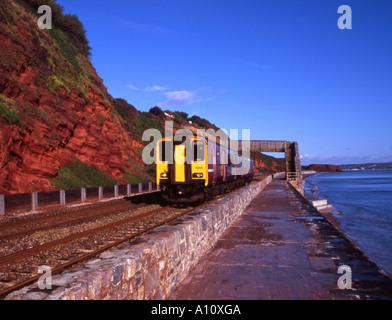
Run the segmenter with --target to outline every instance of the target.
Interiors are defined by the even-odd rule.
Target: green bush
[[[125,126],[126,128],[130,127],[132,123],[134,123],[135,119],[137,115],[137,111],[135,107],[127,102],[126,100],[118,98],[117,98],[113,100],[114,110],[116,115]]]
[[[142,132],[147,129],[154,129],[152,128],[159,130],[163,135],[164,133],[164,131],[157,121],[143,114],[138,114],[137,118],[136,119],[136,125],[138,128],[140,132]]]
[[[83,73],[83,71],[78,62],[74,48],[70,45],[62,31],[57,29],[51,29],[50,31],[52,35],[55,40],[57,45],[64,56],[72,65],[78,72]]]
[[[69,35],[74,45],[81,50],[83,54],[90,56],[91,54],[91,48],[87,39],[85,30],[82,23],[76,15],[67,14],[63,14],[64,8],[54,0],[23,0],[26,2],[33,8],[33,12],[37,13],[37,9],[42,5],[48,5],[52,10],[52,19],[54,26],[60,29]]]
[[[193,115],[189,120],[198,125],[201,127],[208,129],[211,128],[215,130],[219,130],[218,129],[215,125],[210,123],[208,120],[198,117],[200,116]]]
[[[4,96],[0,94],[0,117],[4,119],[11,125],[18,125],[24,132],[25,126],[20,122],[19,112],[16,106],[15,101]]]
[[[163,116],[164,114],[164,112],[157,106],[154,107],[149,110],[149,113],[151,113],[157,116]]]
[[[0,117],[1,117],[6,120],[7,120],[10,125],[17,124],[21,123],[20,122],[18,114],[19,113],[15,110],[10,109],[1,103],[0,104]]]
[[[79,160],[77,160],[65,167],[60,169],[56,178],[53,179],[52,182],[55,186],[62,190],[73,189],[88,187],[111,186],[116,184],[115,180],[102,172],[99,169],[93,168]]]
[[[175,111],[174,114],[180,116],[180,117],[185,119],[186,120],[187,120],[189,115],[185,112],[179,111]]]

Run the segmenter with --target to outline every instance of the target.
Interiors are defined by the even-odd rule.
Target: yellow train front
[[[193,136],[187,138],[186,142],[177,142],[170,138],[166,138],[162,139],[158,142],[156,159],[157,167],[157,183],[160,187],[163,198],[171,202],[194,202],[204,200],[204,190],[208,183],[208,173],[207,146],[206,139]]]
[[[198,136],[188,136],[185,141],[177,142],[170,138],[164,138],[158,141],[156,152],[156,162],[157,182],[162,192],[162,197],[170,202],[177,203],[183,203],[198,202],[209,199],[219,194],[226,192],[250,182],[253,178],[253,160],[246,158],[242,158],[242,165],[246,164],[248,168],[240,174],[236,174],[239,165],[234,165],[230,159],[234,159],[240,155],[214,142]]]

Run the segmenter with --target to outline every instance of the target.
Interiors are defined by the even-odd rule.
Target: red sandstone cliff
[[[251,158],[255,160],[255,172],[268,173],[283,172],[286,170],[285,165],[285,159],[281,158],[275,158],[261,153],[255,152],[251,152]]]
[[[93,169],[94,175],[107,177],[110,183],[123,183],[132,182],[136,179],[153,179],[153,172],[145,167],[141,159],[141,151],[144,146],[141,140],[142,131],[150,127],[163,128],[165,117],[154,113],[141,113],[124,100],[112,98],[92,65],[88,55],[89,49],[83,27],[77,17],[63,14],[62,9],[54,0],[1,0],[0,5],[0,194],[20,193],[55,189],[54,180],[61,176],[67,180],[67,175],[83,175],[82,171],[72,171],[62,172],[63,168],[72,168]],[[54,27],[52,30],[40,30],[37,24],[37,7],[41,4],[48,4],[52,7]],[[258,171],[284,171],[278,160],[258,154],[255,158]],[[188,125],[188,119],[180,112],[174,112],[176,126]],[[206,120],[195,116],[190,119],[198,126],[216,128]]]
[[[343,172],[343,171],[339,165],[318,164],[317,164],[313,164],[308,166],[303,167],[304,170],[312,170],[318,172]]]
[[[58,29],[52,32],[39,29],[36,23],[36,16],[29,9],[29,4],[8,0],[2,0],[0,6],[0,193],[17,193],[53,189],[51,180],[58,172],[60,168],[68,165],[77,159],[98,169],[120,182],[127,168],[130,172],[136,172],[129,159],[141,164],[140,157],[135,149],[144,146],[123,128],[115,112],[112,99],[95,71],[88,57],[79,52],[76,46],[67,43],[69,36],[66,32]]]

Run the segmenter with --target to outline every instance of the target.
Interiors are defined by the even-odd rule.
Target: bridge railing
[[[287,172],[286,179],[288,181],[298,181],[300,177],[300,176],[299,172]]]
[[[26,193],[20,194],[0,195],[0,215],[21,212],[28,212],[52,208],[61,207],[71,204],[80,204],[84,203],[112,199],[139,194],[158,191],[160,187],[154,182],[148,182],[146,183],[131,184],[100,187],[96,187],[76,189]]]

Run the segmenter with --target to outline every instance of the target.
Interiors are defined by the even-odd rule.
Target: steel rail
[[[105,210],[106,208],[116,206],[120,204],[123,205],[120,201],[116,203],[108,204],[106,203],[103,205],[92,207],[78,209],[74,211],[70,211],[53,215],[50,215],[42,217],[33,217],[29,219],[13,222],[0,225],[0,231],[7,229],[18,227],[34,223],[37,223],[60,218],[65,218],[69,216],[75,215],[86,214],[99,210]]]
[[[29,257],[38,252],[52,248],[60,244],[68,243],[77,239],[81,239],[86,237],[114,227],[141,219],[145,218],[158,212],[161,212],[171,207],[169,206],[165,206],[167,207],[160,208],[140,214],[140,215],[121,220],[114,223],[90,230],[61,239],[36,247],[0,258],[0,265],[11,263],[15,261]],[[52,274],[56,274],[73,265],[96,255],[126,241],[155,227],[155,226],[134,233],[120,240],[114,241],[88,253],[84,254],[61,265],[52,269]],[[34,282],[38,280],[42,275],[37,275],[13,285],[0,291],[0,298],[11,292]]]
[[[160,226],[164,225],[181,217],[197,209],[198,207],[186,211],[174,217],[153,225],[140,231],[133,232],[132,234],[125,237],[119,240],[110,243],[88,253],[86,253],[71,261],[69,261],[51,270],[52,276],[60,273],[66,269],[76,264],[91,258],[109,249],[117,246],[123,243],[131,240]],[[42,275],[36,275],[24,281],[7,288],[0,291],[0,297],[4,296],[11,292],[33,283],[39,280]]]
[[[217,197],[191,209],[182,212],[174,217],[155,223],[151,226],[139,231],[134,232],[130,235],[128,235],[119,240],[116,240],[97,249],[84,254],[61,265],[52,269],[52,275],[58,274],[67,268],[71,266],[91,258],[111,248],[119,245],[123,243],[150,231],[158,227],[169,223],[187,214],[212,203],[221,198],[229,195],[239,189],[235,189],[223,195]],[[2,290],[0,290],[0,298],[3,297],[11,292],[33,283],[39,279],[42,275],[37,275]],[[166,205],[166,207],[157,209],[149,212],[144,213],[138,216],[119,221],[115,223],[97,228],[92,230],[102,230],[111,228],[123,224],[125,220],[131,220],[126,223],[134,221],[138,218],[142,219],[157,212],[162,212],[162,210],[171,207]],[[57,245],[62,244],[62,240],[67,239],[68,242],[72,241],[81,235],[91,235],[91,230],[62,239],[55,241],[55,244],[51,241],[51,247],[55,247]],[[0,265],[7,264],[7,257],[15,256],[18,260],[23,259],[23,251],[0,259]],[[29,249],[31,255],[32,253],[39,251],[37,248],[46,247],[45,245]]]
[[[46,251],[58,245],[61,245],[96,234],[107,229],[110,229],[148,216],[156,213],[163,210],[169,206],[163,208],[159,208],[139,215],[120,220],[116,222],[92,229],[79,233],[74,234],[54,241],[43,244],[29,249],[17,252],[0,258],[0,266],[14,262],[18,260],[30,257],[35,254],[44,251]]]
[[[113,208],[111,210],[94,214],[74,219],[64,221],[47,225],[40,226],[32,229],[18,231],[16,232],[3,235],[0,235],[0,240],[6,239],[11,237],[18,236],[25,234],[30,234],[37,231],[45,229],[51,229],[55,228],[69,224],[87,221],[93,219],[104,216],[112,215],[127,210],[131,210],[136,209],[147,204],[143,203],[129,206],[129,204]],[[74,215],[82,214],[78,211],[76,211]],[[106,207],[104,208],[99,208],[99,211],[102,211],[102,209],[107,209]],[[61,216],[57,218],[62,218]],[[82,213],[85,214],[85,212]]]

